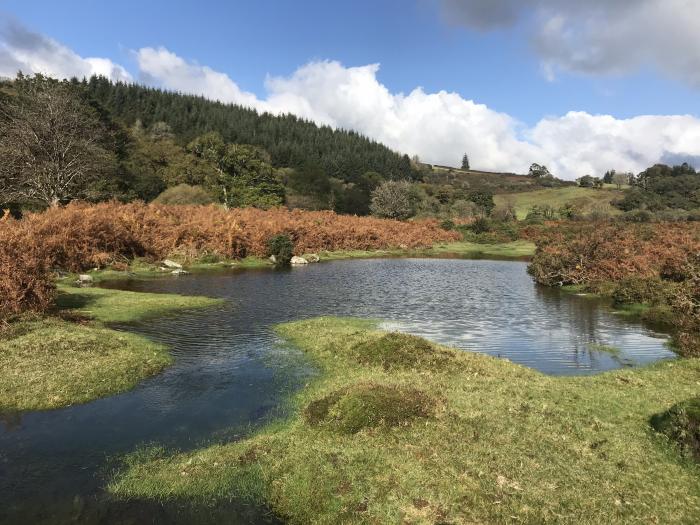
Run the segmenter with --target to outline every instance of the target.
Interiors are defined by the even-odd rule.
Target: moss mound
[[[353,349],[358,361],[363,364],[383,366],[384,370],[389,370],[398,368],[403,369],[425,368],[432,369],[444,369],[453,358],[451,353],[436,347],[424,339],[411,335],[394,332],[387,334],[377,339],[358,344]]]
[[[395,427],[409,424],[413,419],[431,417],[435,410],[435,401],[422,391],[408,387],[367,383],[353,386],[330,394],[309,404],[303,412],[305,421],[309,424],[317,426],[325,426],[342,433],[353,434],[367,428],[386,427]]]
[[[652,417],[651,423],[655,430],[664,434],[678,444],[684,456],[695,459],[700,462],[700,396],[675,405],[667,411]]]

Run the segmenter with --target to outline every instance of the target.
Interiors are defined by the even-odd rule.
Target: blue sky
[[[459,95],[460,100],[442,100],[436,117],[449,126],[462,117],[464,129],[484,119],[508,115],[512,137],[503,137],[502,122],[494,122],[484,132],[494,131],[500,147],[484,146],[480,156],[478,135],[464,140],[464,144],[450,142],[450,149],[422,148],[417,137],[401,138],[374,123],[336,115],[326,107],[299,110],[299,86],[288,86],[298,103],[273,108],[298,112],[317,121],[345,127],[356,127],[396,148],[438,162],[460,157],[460,149],[468,150],[488,168],[522,167],[535,157],[557,164],[558,149],[545,150],[556,130],[538,129],[555,120],[566,131],[576,128],[593,136],[588,147],[599,147],[607,142],[597,134],[608,125],[604,122],[561,122],[570,111],[583,112],[587,118],[608,115],[619,121],[643,115],[697,117],[700,111],[700,80],[683,70],[700,65],[700,25],[688,21],[687,37],[669,38],[653,34],[643,46],[627,35],[645,34],[625,26],[625,20],[654,27],[663,22],[660,12],[672,18],[699,13],[697,1],[685,0],[638,0],[647,10],[621,11],[607,8],[605,0],[590,0],[590,13],[567,0],[448,0],[360,0],[345,2],[310,0],[201,1],[195,2],[136,1],[104,2],[73,0],[64,2],[4,0],[0,2],[0,18],[61,45],[81,57],[100,57],[124,67],[134,80],[202,94],[254,106],[271,96],[267,76],[290,80],[301,66],[335,60],[344,68],[331,74],[337,76],[371,64],[381,64],[370,89],[386,89],[393,98],[421,86],[427,95],[444,91]],[[195,68],[204,66],[227,77],[241,90],[257,97],[238,100],[237,95],[219,96],[218,92],[144,68],[137,54],[142,49],[164,50]],[[663,144],[642,162],[666,155],[697,156],[700,152],[685,144],[688,134],[682,133],[673,144]],[[571,177],[579,171],[603,170],[603,165],[576,156],[557,167]],[[605,162],[624,164],[618,168],[638,169],[637,154],[624,158],[624,150],[634,146],[625,141]],[[4,51],[19,64],[50,64],[51,56],[27,58],[10,42]],[[450,104],[464,105],[465,100],[489,108],[486,117],[467,108],[452,110]],[[588,29],[604,19],[600,31],[620,35],[620,40],[606,40]],[[683,124],[694,137],[697,122],[694,117]],[[394,110],[386,119],[393,122],[409,108]],[[683,53],[690,55],[682,64],[668,59]],[[435,101],[421,100],[417,111],[433,106]],[[653,138],[645,135],[641,141],[646,149]],[[652,127],[638,122],[632,132]],[[510,160],[498,163],[497,155],[505,155]],[[465,133],[458,125],[453,133]],[[336,88],[324,81],[327,90]],[[690,6],[691,13],[679,9]]]

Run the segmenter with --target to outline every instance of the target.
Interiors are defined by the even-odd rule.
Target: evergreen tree
[[[463,156],[461,165],[461,169],[465,170],[469,170],[470,168],[469,159],[467,154],[465,153]]]

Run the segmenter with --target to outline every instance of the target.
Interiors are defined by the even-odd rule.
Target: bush
[[[479,217],[469,226],[469,230],[476,234],[480,234],[489,232],[492,228],[491,222],[488,218],[484,217]]]
[[[371,201],[370,208],[372,215],[379,217],[400,220],[405,220],[415,215],[419,199],[415,188],[409,183],[405,181],[386,181],[374,190],[371,195]]]
[[[667,303],[667,286],[657,277],[642,278],[634,276],[630,276],[621,280],[617,283],[612,295],[615,305],[645,304],[650,305],[659,305]]]
[[[440,226],[443,230],[450,231],[454,230],[456,226],[454,221],[453,221],[449,219],[445,219],[447,220],[443,220],[440,224]]]
[[[14,316],[26,312],[42,312],[46,310],[52,305],[55,293],[55,287],[48,262],[41,252],[41,244],[34,239],[21,224],[15,221],[6,221],[0,228],[0,296],[0,324]]]
[[[284,234],[273,236],[268,242],[268,248],[267,255],[275,258],[275,264],[282,266],[286,266],[290,265],[294,247],[293,242],[289,236]]]
[[[153,201],[155,204],[172,205],[204,205],[211,204],[215,201],[210,194],[200,186],[191,186],[187,184],[181,184],[167,189],[163,192]]]

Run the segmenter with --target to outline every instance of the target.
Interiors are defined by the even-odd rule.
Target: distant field
[[[622,196],[623,192],[612,187],[601,189],[574,187],[540,189],[535,191],[495,195],[494,199],[497,205],[503,205],[509,198],[514,201],[517,215],[519,219],[525,218],[529,210],[534,206],[548,205],[557,208],[567,203],[571,203],[578,206],[585,212],[589,211],[596,207],[609,207],[609,212],[614,214],[621,212],[609,205],[611,201]]]

